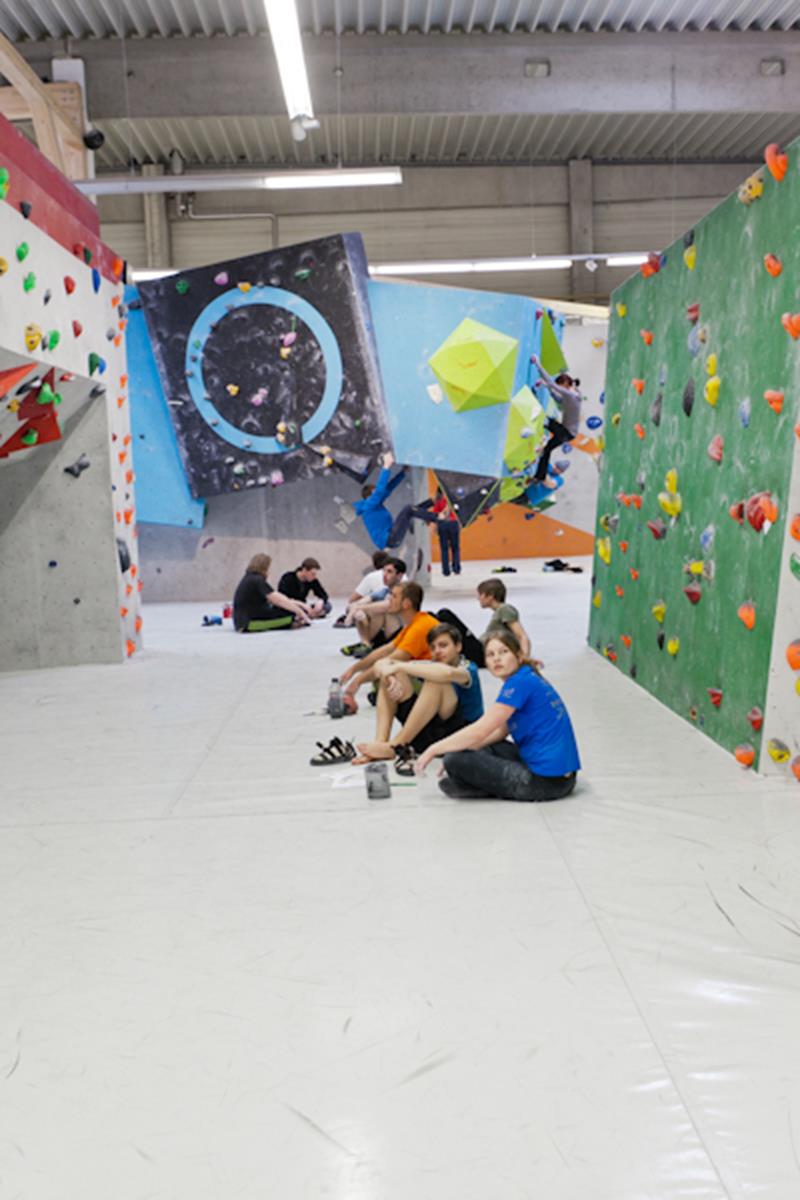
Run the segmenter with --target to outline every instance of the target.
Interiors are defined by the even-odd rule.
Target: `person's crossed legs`
[[[425,682],[416,694],[410,677],[404,673],[393,673],[379,680],[376,707],[376,738],[374,742],[356,744],[360,757],[354,760],[354,765],[378,759],[394,759],[398,746],[413,744],[432,722],[449,722],[455,714],[458,702],[454,688],[448,683]],[[396,716],[402,721],[402,727],[395,738],[391,738],[392,725]],[[431,740],[438,740],[438,730]]]

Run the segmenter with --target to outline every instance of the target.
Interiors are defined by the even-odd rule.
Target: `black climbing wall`
[[[366,262],[359,234],[336,236],[189,271],[140,285],[140,294],[187,477],[194,496],[206,496],[309,477],[312,473],[338,466],[362,474],[382,450],[391,446],[366,298]]]
[[[605,459],[600,482],[594,595],[589,636],[592,645],[670,708],[693,721],[721,745],[757,763],[762,736],[758,711],[765,707],[784,531],[794,514],[788,509],[800,385],[800,344],[786,315],[800,311],[799,179],[797,142],[789,153],[788,173],[779,183],[766,168],[666,251],[656,273],[631,277],[613,296],[606,390],[607,427]]]

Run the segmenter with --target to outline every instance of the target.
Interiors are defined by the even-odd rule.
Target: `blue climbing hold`
[[[95,267],[92,270],[92,285],[95,293],[99,293],[101,282],[101,278],[99,270]]]
[[[603,420],[599,416],[593,415],[587,419],[586,424],[589,429],[594,431],[600,428],[603,424]]]
[[[749,427],[751,414],[751,402],[749,397],[747,397],[739,404],[739,417],[742,427],[746,429]]]
[[[599,403],[604,406],[606,397],[605,396],[605,392],[604,390],[600,392],[599,399]]]

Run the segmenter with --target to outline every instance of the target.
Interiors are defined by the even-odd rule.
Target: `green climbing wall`
[[[656,273],[632,277],[613,294],[606,389],[606,447],[599,489],[594,591],[589,634],[590,644],[657,698],[731,751],[750,744],[757,764],[763,730],[753,709],[765,709],[785,529],[795,514],[787,508],[797,444],[800,344],[783,315],[800,311],[800,142],[789,147],[787,174],[779,183],[766,167],[667,250]],[[769,254],[780,260],[780,273],[770,273],[764,261]],[[663,608],[663,624],[652,613]],[[800,730],[800,700],[795,725]]]

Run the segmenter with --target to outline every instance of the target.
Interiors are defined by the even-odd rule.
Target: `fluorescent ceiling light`
[[[377,264],[370,266],[370,273],[375,276],[454,274],[539,271],[568,269],[574,261],[569,257],[539,256],[535,257],[492,259],[402,262]]]
[[[131,274],[131,278],[134,283],[150,281],[165,277],[171,276],[177,273],[177,269],[171,268],[166,268],[162,269],[146,269],[134,270]]]
[[[296,8],[295,0],[264,0],[265,8],[285,101],[292,126],[293,135],[298,140],[303,140],[306,129],[316,127]]]
[[[342,168],[287,171],[220,171],[174,176],[144,177],[130,174],[108,175],[99,178],[74,181],[74,185],[85,195],[166,194],[254,190],[284,190],[398,185],[404,181],[400,167],[380,167],[376,168]]]
[[[648,260],[648,255],[644,253],[634,253],[624,254],[604,255],[606,265],[610,267],[620,267],[641,265]]]

